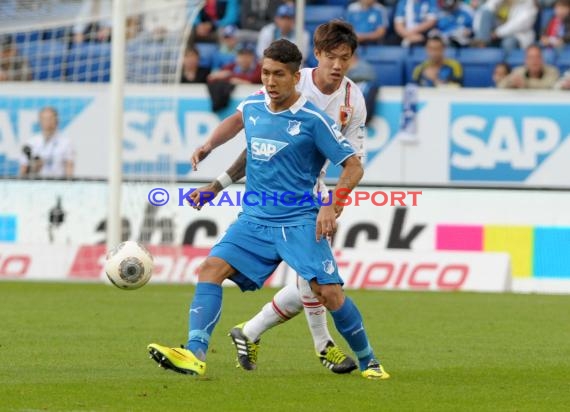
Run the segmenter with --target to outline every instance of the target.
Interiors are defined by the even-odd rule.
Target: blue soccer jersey
[[[327,157],[336,166],[355,153],[351,145],[342,135],[332,119],[302,96],[289,109],[276,113],[272,112],[269,108],[264,94],[256,94],[245,99],[238,108],[242,113],[247,146],[246,191],[242,200],[243,213],[241,217],[253,222],[271,226],[286,226],[314,224],[319,207],[319,203],[313,192],[317,178]]]

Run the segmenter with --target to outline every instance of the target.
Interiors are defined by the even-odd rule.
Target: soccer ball
[[[105,271],[108,278],[118,288],[130,290],[137,289],[145,285],[151,278],[153,267],[153,257],[145,247],[139,243],[134,241],[127,241],[121,243],[110,251],[108,253],[106,257],[105,267]]]

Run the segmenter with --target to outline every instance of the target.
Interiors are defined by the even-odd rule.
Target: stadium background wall
[[[499,93],[493,89],[436,90],[421,89],[418,97],[417,138],[411,143],[398,138],[403,94],[402,88],[382,88],[379,97],[374,118],[368,130],[368,152],[363,183],[405,185],[480,185],[495,186],[569,188],[570,162],[570,119],[568,115],[568,96],[563,92],[503,91]],[[206,86],[191,85],[168,89],[158,86],[126,86],[123,176],[139,179],[147,177],[181,180],[210,180],[218,175],[222,165],[230,164],[243,146],[243,137],[236,138],[222,151],[215,153],[202,164],[198,172],[190,172],[189,154],[204,141],[223,117],[232,112],[240,100],[257,89],[242,85],[235,90],[231,106],[223,112],[216,114],[211,112]],[[33,88],[23,88],[16,84],[4,84],[0,92],[0,176],[13,176],[17,174],[17,163],[22,145],[37,129],[37,110],[48,104],[60,110],[61,130],[73,140],[77,153],[76,176],[88,178],[107,178],[109,116],[108,85],[34,84]],[[332,178],[339,173],[334,167],[328,175]]]
[[[570,293],[570,272],[567,258],[570,253],[570,192],[562,190],[485,189],[433,188],[420,186],[413,188],[394,188],[394,190],[422,190],[416,206],[376,206],[369,202],[347,207],[342,217],[334,245],[347,287],[393,289],[501,291]],[[34,181],[4,180],[0,188],[0,279],[26,279],[104,281],[101,269],[105,253],[105,227],[107,184],[103,181]],[[210,247],[236,217],[240,207],[208,206],[198,213],[186,205],[179,206],[178,194],[196,186],[187,182],[173,183],[157,182],[153,183],[129,182],[124,185],[122,209],[124,238],[139,240],[150,245],[157,260],[157,282],[194,282],[195,269]],[[163,187],[171,197],[166,205],[159,207],[149,205],[148,192],[157,187]],[[288,268],[280,268],[270,282],[274,287],[294,279]],[[229,194],[234,199],[236,190],[244,190],[243,185],[235,185]],[[53,219],[54,209],[63,214],[61,221]],[[370,192],[386,188],[370,187],[362,189]]]

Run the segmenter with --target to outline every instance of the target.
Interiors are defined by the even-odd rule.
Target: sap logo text
[[[537,165],[538,156],[548,153],[555,149],[560,141],[561,134],[559,126],[553,120],[545,118],[526,118],[521,121],[522,136],[519,136],[514,120],[509,117],[498,117],[493,124],[489,125],[486,119],[475,116],[465,116],[455,121],[452,126],[452,139],[454,143],[465,150],[467,154],[453,153],[451,160],[453,165],[462,168],[493,168],[498,162],[508,162],[516,169],[534,169]],[[490,127],[488,142],[486,144],[481,138],[482,134]]]
[[[288,145],[288,143],[267,139],[255,138],[251,138],[251,148],[252,158],[258,160],[264,161],[268,161],[277,153],[281,150]]]
[[[570,132],[570,123],[561,105],[537,105],[532,107],[525,105],[491,105],[457,104],[452,106],[450,131],[451,135],[450,176],[452,180],[484,180],[507,181],[524,181],[557,149]]]

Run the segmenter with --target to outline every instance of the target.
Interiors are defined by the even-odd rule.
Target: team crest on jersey
[[[295,136],[299,134],[300,132],[301,122],[299,121],[294,120],[290,120],[289,123],[287,130],[287,131],[291,136]]]
[[[344,106],[340,106],[339,115],[340,123],[342,128],[346,127],[350,121],[351,118],[353,113],[353,109],[351,106],[347,106],[343,105]]]

